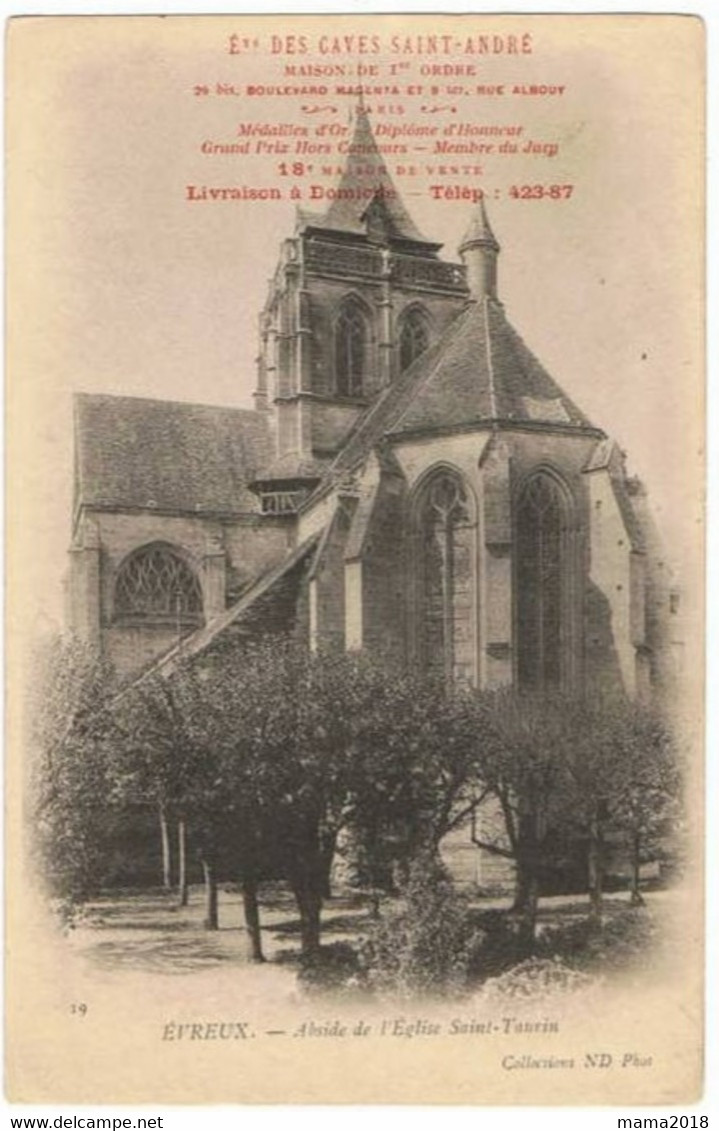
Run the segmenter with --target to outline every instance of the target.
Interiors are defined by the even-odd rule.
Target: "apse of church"
[[[76,413],[76,496],[71,588],[74,623],[128,673],[172,661],[180,643],[184,653],[201,652],[215,641],[269,630],[293,632],[314,648],[388,648],[423,667],[483,688],[512,684],[534,691],[578,691],[588,684],[644,695],[667,678],[673,636],[670,586],[642,486],[627,476],[621,452],[554,381],[511,325],[499,297],[500,248],[483,203],[471,214],[456,263],[440,257],[441,246],[419,231],[397,192],[360,108],[351,149],[377,170],[371,191],[351,155],[332,202],[324,213],[298,212],[294,234],[282,242],[261,320],[255,411],[117,397],[79,396]]]

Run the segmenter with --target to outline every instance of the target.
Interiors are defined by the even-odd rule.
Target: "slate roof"
[[[329,468],[328,478],[335,478],[338,472],[360,465],[375,446],[413,434],[452,431],[495,423],[567,430],[592,430],[599,438],[603,435],[561,389],[527,347],[508,320],[501,304],[490,297],[469,305],[442,334],[395,382],[388,386],[358,422],[346,443]]]
[[[328,460],[321,460],[310,457],[300,457],[296,452],[288,452],[272,461],[268,466],[259,468],[255,477],[255,483],[303,480],[319,480],[327,468]]]
[[[256,499],[246,486],[260,466],[269,462],[270,442],[265,416],[249,410],[120,396],[78,394],[75,399],[76,504],[127,509],[141,508],[200,513],[241,513],[256,510]]]
[[[483,197],[478,208],[474,210],[467,230],[461,242],[459,249],[460,253],[464,250],[479,244],[489,246],[498,252],[500,247],[490,225]]]
[[[336,195],[324,213],[298,210],[299,228],[310,227],[325,231],[366,236],[367,232],[366,212],[373,208],[379,211],[389,239],[424,245],[424,253],[438,251],[441,245],[426,238],[418,229],[406,208],[379,151],[364,107],[358,106],[355,117],[355,126],[349,152],[339,184],[335,189]],[[374,178],[367,175],[369,165],[375,169]]]
[[[489,298],[472,305],[461,317],[459,331],[430,372],[421,381],[411,402],[389,430],[391,435],[397,436],[420,429],[459,426],[485,420],[520,422],[562,423],[584,428],[591,427],[590,421],[566,395],[530,351],[509,322],[501,304]]]

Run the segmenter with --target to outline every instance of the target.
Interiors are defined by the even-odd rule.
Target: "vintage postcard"
[[[696,1102],[703,1090],[703,940],[704,24],[691,15],[469,15],[21,17],[7,27],[8,526],[7,1089],[11,1101],[30,1103],[239,1103],[656,1104]]]

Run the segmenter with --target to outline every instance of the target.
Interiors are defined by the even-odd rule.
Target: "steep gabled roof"
[[[359,105],[355,114],[355,127],[346,162],[338,185],[333,191],[333,198],[327,210],[323,213],[298,210],[299,227],[352,235],[366,236],[373,221],[381,225],[389,242],[397,241],[422,245],[425,254],[438,252],[441,245],[426,238],[418,229],[407,210],[378,149],[365,108]],[[368,175],[368,168],[374,169],[373,176]]]
[[[548,424],[591,429],[591,422],[561,389],[528,348],[509,322],[501,304],[487,296],[462,314],[460,330],[443,351],[439,360],[418,384],[408,406],[388,429],[389,435],[397,437],[420,430],[451,429],[484,422]]]
[[[393,384],[387,387],[357,423],[346,444],[330,466],[326,478],[335,478],[338,473],[361,464],[376,445],[418,434],[430,434],[492,425],[552,428],[563,431],[590,430],[600,438],[600,432],[549,375],[508,321],[501,303],[490,298],[469,304],[444,332]]]
[[[469,312],[465,311],[454,320],[443,334],[426,350],[393,382],[383,390],[379,396],[359,419],[348,439],[328,469],[327,476],[334,478],[343,471],[354,468],[363,462],[375,446],[381,442],[388,431],[408,405],[424,378],[433,371],[434,365],[440,362],[444,351],[449,347],[460,330]]]
[[[256,509],[256,500],[246,487],[257,469],[267,461],[271,447],[265,417],[249,410],[120,396],[78,394],[75,399],[76,505],[129,509],[148,508],[198,513],[217,512],[241,513]]]

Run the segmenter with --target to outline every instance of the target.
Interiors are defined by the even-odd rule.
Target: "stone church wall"
[[[403,482],[397,477],[387,476],[379,483],[378,502],[368,528],[362,560],[362,572],[364,623],[363,642],[366,647],[390,651],[403,657],[406,652],[407,622],[407,599],[411,590],[404,532],[406,528],[406,496]]]
[[[590,542],[590,569],[587,590],[587,613],[586,652],[587,674],[593,685],[611,690],[617,685],[616,668],[621,674],[621,684],[632,696],[636,691],[636,655],[632,629],[632,579],[631,548],[622,516],[614,494],[608,472],[601,470],[587,474],[590,498],[591,532]],[[634,595],[639,598],[635,579]]]
[[[280,562],[293,544],[293,531],[284,524],[256,516],[235,523],[202,517],[174,516],[143,512],[135,513],[96,512],[87,520],[98,549],[73,551],[70,584],[73,626],[84,639],[97,639],[121,675],[142,668],[171,648],[177,641],[177,629],[167,625],[123,625],[116,622],[114,608],[114,588],[118,571],[129,554],[153,542],[165,542],[183,557],[196,574],[203,591],[203,611],[206,619],[216,615],[260,574]]]

